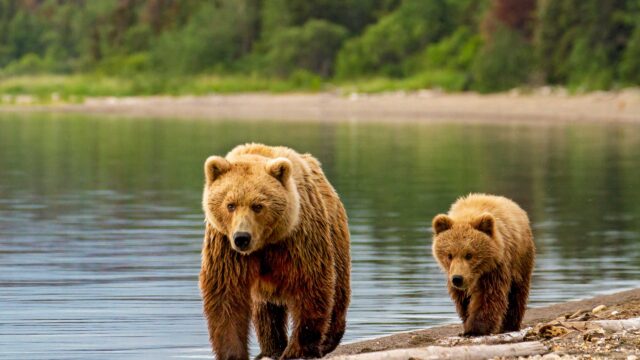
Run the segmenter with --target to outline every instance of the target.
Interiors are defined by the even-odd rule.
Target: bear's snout
[[[451,279],[452,283],[455,287],[462,287],[464,280],[463,276],[459,275],[453,275]]]
[[[234,243],[238,250],[245,250],[249,247],[251,240],[251,234],[247,232],[235,232],[233,236]]]

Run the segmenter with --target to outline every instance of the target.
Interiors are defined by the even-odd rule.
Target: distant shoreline
[[[462,327],[459,323],[455,324],[438,326],[425,329],[398,333],[371,339],[341,345],[332,355],[344,355],[403,348],[408,348],[434,345],[437,341],[451,336],[455,336],[462,332]],[[632,303],[638,303],[640,299],[640,287],[607,295],[601,295],[587,299],[560,303],[543,307],[527,309],[522,327],[533,326],[537,323],[550,321],[564,315],[574,313],[581,310],[590,310],[600,305],[604,305],[608,307],[621,306]]]
[[[349,121],[386,122],[390,121],[421,122],[449,121],[507,123],[515,122],[538,123],[573,122],[619,122],[640,123],[640,90],[635,89],[616,92],[599,92],[577,95],[570,95],[560,92],[538,90],[530,94],[523,94],[514,92],[484,95],[473,93],[445,93],[437,91],[399,92],[375,94],[364,94],[354,93],[344,96],[333,93],[295,93],[279,94],[257,93],[172,97],[168,96],[88,98],[81,104],[64,103],[50,104],[0,105],[0,112],[48,112],[102,114],[132,117],[154,117],[159,118],[305,121]]]

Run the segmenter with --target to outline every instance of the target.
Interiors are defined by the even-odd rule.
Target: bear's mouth
[[[249,248],[243,249],[239,249],[232,245],[233,250],[238,253],[242,255],[248,255],[252,253],[253,251],[253,249]]]
[[[466,284],[464,284],[457,286],[452,284],[453,287],[458,290],[463,290],[463,291],[467,289],[467,288]]]

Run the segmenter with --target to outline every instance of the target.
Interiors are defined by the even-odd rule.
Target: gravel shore
[[[34,104],[26,98],[13,105],[0,105],[0,111],[22,112],[35,111],[109,114],[131,117],[150,117],[202,119],[266,120],[295,121],[437,121],[524,122],[539,123],[580,121],[585,122],[640,122],[640,90],[627,90],[619,92],[600,92],[578,95],[569,95],[565,91],[542,88],[527,94],[514,92],[486,95],[471,93],[446,93],[429,90],[408,93],[400,92],[377,94],[345,94],[329,93],[307,94],[245,94],[174,97],[165,96],[120,98],[90,98],[79,104],[64,103],[43,105]]]
[[[567,302],[539,308],[528,309],[524,319],[523,328],[530,327],[523,341],[540,341],[547,347],[548,353],[531,357],[533,358],[556,359],[640,359],[640,329],[615,331],[605,330],[598,326],[596,321],[605,320],[631,319],[640,317],[640,288],[608,295],[604,295],[584,300]],[[462,332],[461,324],[443,326],[391,335],[370,340],[345,344],[339,347],[331,356],[361,354],[371,352],[395,349],[416,348],[437,345],[460,346],[471,340],[456,337]],[[498,359],[514,359],[517,357],[502,357]]]

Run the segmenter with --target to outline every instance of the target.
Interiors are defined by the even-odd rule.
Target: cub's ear
[[[493,237],[495,233],[495,219],[492,214],[488,213],[484,213],[472,221],[471,225],[475,229],[480,231],[486,234],[491,237]]]
[[[440,233],[450,229],[453,225],[453,220],[448,216],[444,214],[440,214],[436,216],[435,216],[432,222],[432,224],[433,230],[435,235],[440,234]]]
[[[205,162],[204,169],[206,181],[207,184],[210,184],[230,169],[231,165],[225,158],[218,156],[210,156]]]
[[[280,157],[281,158],[276,158],[269,161],[266,166],[266,169],[269,174],[275,178],[284,185],[286,184],[289,179],[291,175],[292,168],[292,164],[290,160],[286,158]]]

